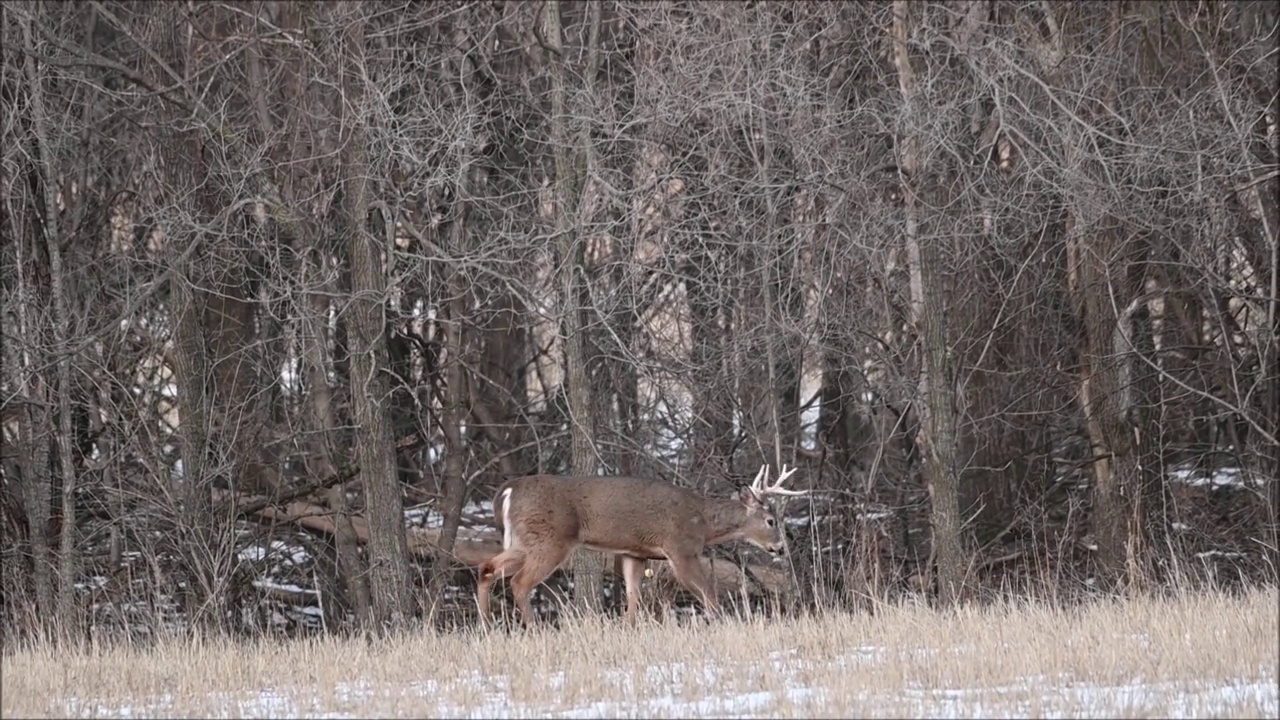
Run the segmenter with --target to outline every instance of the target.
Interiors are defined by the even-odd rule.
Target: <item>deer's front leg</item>
[[[668,555],[674,573],[680,582],[700,597],[708,617],[718,617],[720,613],[718,602],[713,592],[698,555]]]

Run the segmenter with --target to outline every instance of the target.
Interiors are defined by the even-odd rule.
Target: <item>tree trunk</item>
[[[445,438],[444,494],[442,501],[443,522],[433,570],[432,601],[438,605],[454,564],[452,560],[467,489],[464,474],[466,449],[460,426],[467,416],[466,407],[469,397],[467,373],[463,358],[464,348],[464,331],[470,294],[460,264],[449,268],[449,299],[442,327],[446,385],[444,389],[441,428]],[[466,178],[469,169],[464,159],[450,230],[450,244],[453,252],[462,258],[467,240],[467,221],[469,206]]]
[[[322,288],[306,291],[301,337],[315,438],[312,444],[312,457],[316,458],[311,470],[312,478],[333,477],[337,471],[336,455],[337,429],[324,354],[324,319],[328,311],[328,302]],[[366,576],[366,570],[351,521],[351,510],[344,483],[339,483],[327,491],[328,508],[334,513],[336,561],[349,604],[360,624],[368,620],[371,607],[370,594]],[[306,262],[315,278],[312,283],[322,283],[323,272],[314,266],[323,261],[319,252],[309,254],[319,262]],[[330,623],[338,622],[340,618],[328,617]]]
[[[20,373],[23,379],[20,386],[25,397],[34,402],[25,403],[19,426],[18,460],[23,479],[23,497],[32,558],[36,609],[55,607],[55,595],[49,534],[51,491],[50,469],[43,458],[47,457],[47,446],[37,442],[36,428],[44,427],[47,421],[43,400],[48,394],[36,390],[43,386],[38,377],[30,378],[32,368],[28,362]],[[37,617],[45,624],[51,620],[44,612],[38,612]]]
[[[469,317],[473,294],[464,263],[450,263],[447,268],[447,302],[440,325],[443,342],[445,388],[442,393],[441,429],[445,439],[443,496],[441,506],[443,517],[440,540],[435,553],[432,581],[432,601],[435,606],[440,606],[446,582],[452,577],[455,562],[454,550],[468,491],[465,473],[468,438],[463,438],[462,425],[468,419],[474,391],[466,368],[476,366],[464,358],[467,346]],[[456,258],[468,258],[471,248],[469,221],[470,217],[473,174],[480,172],[475,161],[476,147],[460,147],[455,157],[457,165],[452,212],[447,224],[449,252]],[[473,67],[460,48],[466,42],[463,27],[454,29],[457,47],[445,61],[443,74],[453,93],[454,100],[468,118],[477,117],[482,113],[471,104],[476,94],[472,81]],[[472,128],[478,134],[484,130]]]
[[[33,287],[41,282],[36,273],[34,259],[39,241],[36,231],[41,222],[33,217],[37,203],[28,198],[21,224],[10,218],[14,225],[27,231],[15,234],[15,289],[12,307],[17,319],[15,341],[5,343],[5,351],[12,354],[13,363],[4,367],[15,376],[14,385],[22,401],[18,408],[18,436],[15,450],[22,483],[20,489],[30,547],[36,608],[54,608],[56,603],[48,529],[50,519],[51,485],[47,446],[40,439],[39,431],[47,426],[48,397],[42,375],[36,369],[44,360],[31,350],[39,346],[37,302]],[[43,612],[35,616],[42,621],[50,619]]]
[[[1119,255],[1118,228],[1078,229],[1078,222],[1072,214],[1067,225],[1070,283],[1084,331],[1080,356],[1081,374],[1079,397],[1092,447],[1094,479],[1091,525],[1098,548],[1099,563],[1107,581],[1117,581],[1127,576],[1131,583],[1139,579],[1129,572],[1138,553],[1137,535],[1130,535],[1130,522],[1141,487],[1133,427],[1128,422],[1132,406],[1129,384],[1129,347],[1115,340],[1130,321],[1127,313],[1118,318],[1113,309],[1113,297],[1127,303],[1131,293],[1121,274],[1128,266]]]
[[[596,475],[597,467],[586,341],[581,302],[586,278],[581,220],[578,216],[588,163],[586,137],[576,153],[569,135],[566,102],[567,64],[561,24],[560,0],[547,0],[544,35],[550,50],[548,59],[551,70],[551,105],[550,130],[555,169],[554,204],[557,243],[562,271],[561,276],[565,379],[571,438],[571,472],[575,475]],[[570,561],[575,605],[579,611],[598,612],[601,607],[604,564],[598,553],[579,548]],[[597,70],[600,9],[595,3],[588,5],[591,21],[587,66],[582,77],[590,84]]]
[[[273,217],[300,260],[300,297],[296,298],[301,365],[310,412],[310,434],[308,471],[312,480],[337,476],[341,465],[347,465],[347,452],[336,408],[333,386],[328,379],[330,365],[326,356],[327,319],[330,308],[330,299],[348,289],[329,279],[326,267],[334,250],[331,237],[297,212],[299,191],[307,185],[310,158],[301,138],[314,131],[312,120],[322,115],[315,93],[309,92],[306,80],[314,65],[307,59],[295,58],[293,63],[285,65],[286,78],[279,82],[284,92],[275,109],[283,115],[282,126],[290,128],[292,142],[279,144],[280,166],[288,169],[279,183],[264,175],[268,196],[279,196],[283,202],[271,203]],[[371,603],[366,566],[352,521],[352,510],[345,483],[338,483],[324,492],[326,503],[333,517],[337,583],[326,583],[325,593],[341,592],[343,597],[322,604],[327,628],[337,628],[345,625],[345,611],[350,608],[358,624],[365,625],[370,617]],[[250,46],[248,53],[250,90],[262,139],[274,137],[268,87],[257,46]],[[282,6],[276,20],[280,27],[295,33],[314,23],[314,10],[303,4]],[[253,23],[255,34],[262,25]]]
[[[62,259],[58,191],[59,178],[55,174],[58,163],[53,151],[44,102],[44,87],[36,66],[35,53],[29,18],[23,21],[23,36],[27,51],[24,55],[31,106],[31,116],[39,152],[39,178],[44,197],[43,234],[48,255],[53,311],[53,350],[56,356],[57,385],[53,390],[57,405],[57,429],[51,438],[57,450],[61,475],[61,524],[59,556],[59,590],[56,617],[64,627],[73,624],[76,599],[75,581],[78,570],[76,538],[77,524],[75,502],[76,476],[72,455],[71,402],[71,369],[70,324],[66,283]]]
[[[732,409],[729,402],[732,384],[726,382],[724,368],[726,350],[725,339],[728,329],[724,324],[723,278],[708,276],[715,267],[712,255],[705,253],[700,255],[697,267],[692,261],[686,269],[685,281],[690,315],[690,360],[692,367],[693,419],[690,471],[693,476],[701,479],[701,492],[714,492],[713,481],[718,477],[728,477],[731,470],[731,456],[733,447]]]
[[[56,602],[47,528],[49,520],[51,486],[46,451],[38,450],[38,428],[45,427],[47,407],[42,379],[35,369],[45,361],[38,352],[40,311],[34,289],[45,285],[35,262],[41,244],[39,234],[43,220],[38,217],[41,201],[32,196],[31,182],[12,186],[13,198],[6,197],[3,213],[5,248],[13,247],[12,287],[6,269],[2,310],[5,323],[5,336],[0,364],[6,389],[15,394],[3,407],[4,431],[16,419],[17,440],[10,448],[22,483],[13,488],[19,495],[22,519],[16,526],[25,528],[27,537],[15,539],[29,541],[30,557],[20,564],[25,579],[29,576],[34,587],[9,588],[7,607],[15,607],[18,595],[34,590],[34,607],[21,608],[26,611],[55,607]],[[14,25],[21,24],[24,44],[30,45],[30,20],[18,21],[14,13],[4,13],[0,18],[0,34],[9,39]],[[39,631],[49,619],[46,613],[29,612]],[[17,560],[18,555],[5,551],[6,556]],[[7,147],[4,160],[10,161]],[[8,324],[16,319],[17,328]]]
[[[220,579],[211,562],[217,545],[211,492],[216,466],[211,466],[216,434],[217,415],[232,417],[231,408],[217,408],[216,382],[211,367],[216,358],[226,360],[226,349],[219,341],[218,333],[205,337],[211,321],[203,265],[215,249],[207,247],[211,239],[197,230],[190,230],[185,243],[166,243],[171,258],[169,283],[171,312],[174,318],[174,343],[171,358],[178,389],[180,451],[182,463],[177,549],[185,567],[187,588],[183,595],[188,616],[194,626],[216,627],[223,616],[219,607],[222,599],[215,589]],[[174,133],[165,145],[171,185],[192,193],[195,206],[191,211],[211,218],[216,211],[215,183],[202,159],[200,137]]]
[[[250,279],[248,253],[237,232],[213,235],[207,228],[215,224],[239,221],[222,176],[210,162],[218,137],[209,127],[190,132],[173,132],[164,146],[166,178],[190,203],[188,210],[198,222],[177,224],[165,243],[171,258],[170,305],[175,320],[172,359],[179,392],[183,500],[178,522],[181,535],[176,544],[187,571],[185,598],[192,623],[212,628],[225,626],[228,616],[226,591],[235,557],[229,516],[216,514],[210,496],[216,479],[239,491],[270,492],[276,485],[270,469],[263,464],[259,439],[261,427],[260,378],[253,351],[256,340],[254,309],[256,290]],[[187,33],[184,67],[189,76],[196,74],[199,40],[195,33]]]
[[[462,422],[466,416],[468,385],[463,358],[464,344],[462,325],[466,316],[466,285],[456,268],[448,286],[453,296],[449,300],[446,319],[441,328],[444,340],[446,389],[441,419],[442,431],[445,437],[445,458],[442,536],[439,561],[444,564],[439,570],[444,570],[445,561],[452,549],[460,525],[461,513],[465,500],[464,455],[466,451],[461,430]],[[459,218],[454,222],[464,222]]]
[[[1137,258],[1122,238],[1126,230],[1113,218],[1092,213],[1088,207],[1068,200],[1068,214],[1065,227],[1068,264],[1068,284],[1083,331],[1081,339],[1079,401],[1092,448],[1094,482],[1091,527],[1098,550],[1098,560],[1104,584],[1127,581],[1132,588],[1140,581],[1139,560],[1142,556],[1141,478],[1139,450],[1144,440],[1134,398],[1132,356],[1132,316],[1139,307],[1133,299],[1140,287],[1130,270]],[[1052,32],[1040,57],[1040,68],[1051,75],[1064,71],[1056,62],[1067,50],[1059,22],[1046,22]],[[1076,155],[1084,143],[1079,135],[1066,137],[1063,152],[1064,168],[1084,166]],[[1118,56],[1121,4],[1112,5],[1109,55]],[[1105,88],[1104,106],[1114,107],[1115,85]]]
[[[959,432],[957,407],[958,401],[949,331],[946,316],[946,293],[941,271],[942,260],[937,235],[928,231],[917,234],[924,227],[937,227],[935,222],[921,223],[913,233],[912,222],[908,221],[907,240],[916,331],[922,346],[922,364],[919,382],[920,424],[917,438],[922,454],[924,476],[931,501],[930,515],[932,547],[940,603],[945,606],[957,603],[962,597],[968,554],[963,538],[959,502]],[[907,198],[908,208],[916,201],[908,190]]]
[[[1249,64],[1262,70],[1252,82],[1255,131],[1249,134],[1255,139],[1251,144],[1241,143],[1239,168],[1251,168],[1248,179],[1236,191],[1241,202],[1251,207],[1256,220],[1259,260],[1252,263],[1255,268],[1268,267],[1269,272],[1265,274],[1266,320],[1259,333],[1261,383],[1260,426],[1271,438],[1258,438],[1261,452],[1260,471],[1270,479],[1268,495],[1271,527],[1267,556],[1274,573],[1280,566],[1280,176],[1273,171],[1280,161],[1280,135],[1264,127],[1265,123],[1275,123],[1280,104],[1274,90],[1278,74],[1274,63],[1263,58],[1268,44],[1248,43],[1259,28],[1270,28],[1272,33],[1271,54],[1275,51],[1274,30],[1277,18],[1275,9],[1265,4],[1237,3],[1224,8],[1224,14],[1237,13],[1236,21],[1223,24],[1239,29],[1231,47],[1251,47]],[[1232,114],[1236,111],[1226,105],[1228,94],[1220,93],[1225,113]],[[1221,53],[1215,53],[1209,63],[1214,66],[1222,64]],[[1222,78],[1217,82],[1236,82]],[[1237,445],[1237,453],[1245,449]]]
[[[179,537],[179,547],[186,555],[188,577],[187,608],[194,618],[197,609],[203,605],[197,592],[209,583],[197,577],[203,574],[203,563],[189,552],[212,543],[212,534],[209,530],[212,510],[207,463],[209,444],[210,401],[208,395],[209,382],[204,351],[201,317],[202,294],[197,289],[191,259],[173,252],[174,261],[170,271],[170,306],[174,319],[174,346],[171,356],[178,389],[180,451],[182,463],[182,510],[179,516],[179,530],[185,537]]]
[[[397,480],[395,456],[389,421],[383,406],[388,396],[384,314],[386,299],[385,279],[380,256],[384,248],[367,230],[369,205],[368,173],[362,111],[365,83],[362,76],[365,43],[363,10],[360,3],[337,5],[337,27],[345,27],[341,45],[342,87],[344,96],[341,151],[345,172],[343,199],[351,273],[352,298],[346,316],[350,342],[351,381],[357,455],[370,529],[369,555],[372,616],[376,630],[403,625],[410,611],[410,585],[402,499]]]
[[[904,104],[904,131],[898,142],[906,218],[906,241],[913,323],[922,348],[918,412],[920,420],[917,442],[922,452],[923,470],[931,501],[932,552],[940,605],[953,605],[961,600],[968,553],[964,547],[958,497],[959,394],[956,385],[946,312],[947,299],[939,208],[945,208],[939,178],[919,160],[916,130],[920,111],[907,41],[910,34],[907,2],[895,0],[893,7],[893,37],[894,57]]]
[[[475,330],[480,339],[480,376],[475,383],[468,383],[473,419],[477,427],[482,430],[497,458],[497,474],[504,478],[523,474],[523,469],[532,467],[527,451],[523,450],[527,434],[520,417],[520,400],[526,392],[524,379],[525,365],[528,361],[527,320],[522,301],[511,292],[501,292],[488,307],[482,327]],[[501,480],[488,483],[495,487]]]

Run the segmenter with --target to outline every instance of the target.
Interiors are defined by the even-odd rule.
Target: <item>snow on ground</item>
[[[436,503],[425,503],[420,505],[413,506],[405,509],[404,514],[407,521],[414,526],[437,529],[443,526],[443,514],[438,508]],[[492,500],[472,500],[463,507],[464,525],[466,517],[492,517]]]
[[[279,540],[272,540],[269,548],[259,545],[252,545],[239,550],[238,559],[244,562],[259,562],[267,559],[274,554],[278,554],[294,565],[302,565],[310,560],[310,555],[302,546],[288,544]]]
[[[529,679],[515,681],[505,674],[465,675],[453,679],[426,680],[399,686],[367,680],[341,684],[331,689],[315,687],[271,688],[253,692],[209,696],[212,717],[262,717],[354,718],[395,715],[486,718],[491,717],[529,718],[670,717],[737,717],[829,715],[967,718],[1000,717],[1110,717],[1168,713],[1168,718],[1219,716],[1232,706],[1255,707],[1264,717],[1280,715],[1277,678],[1195,683],[1136,679],[1120,686],[1078,683],[1069,678],[1024,677],[1009,685],[971,688],[929,687],[916,681],[897,691],[840,690],[806,684],[795,657],[776,653],[770,661],[729,669],[710,664],[699,667],[678,663],[649,666],[642,671],[602,670],[601,699],[583,701],[567,690],[564,673],[548,673],[535,681],[545,701],[520,703],[516,698],[529,693]],[[146,702],[120,704],[72,699],[65,704],[68,717],[140,717],[171,714],[193,705],[164,695]],[[706,692],[723,676],[739,677],[756,670],[763,689],[746,692]],[[837,666],[856,673],[858,666],[883,661],[884,649],[863,646],[836,660]]]
[[[1172,482],[1195,486],[1203,486],[1208,485],[1215,488],[1238,487],[1249,485],[1259,486],[1264,484],[1264,478],[1247,473],[1236,467],[1227,467],[1219,468],[1210,473],[1200,468],[1192,467],[1174,468],[1168,472],[1168,477]]]

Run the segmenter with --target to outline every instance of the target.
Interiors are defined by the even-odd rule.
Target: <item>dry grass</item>
[[[615,621],[586,620],[555,629],[508,633],[419,634],[378,642],[326,639],[298,642],[172,641],[148,648],[96,647],[57,651],[45,646],[4,651],[2,717],[144,715],[151,717],[256,716],[402,717],[407,716],[636,716],[759,715],[779,717],[852,716],[868,717],[1044,715],[1265,717],[1277,715],[1278,592],[1273,587],[1238,597],[1207,595],[1105,602],[1067,610],[1032,604],[941,613],[910,605],[884,607],[874,616],[839,614],[763,622],[649,623],[634,627]]]

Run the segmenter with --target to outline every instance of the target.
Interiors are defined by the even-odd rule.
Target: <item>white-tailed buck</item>
[[[786,552],[786,536],[779,512],[768,502],[769,495],[794,496],[807,492],[782,489],[782,484],[795,470],[784,467],[776,482],[767,485],[768,465],[763,465],[752,484],[729,498],[710,498],[663,481],[627,477],[535,475],[511,479],[498,488],[493,504],[496,525],[503,533],[503,552],[479,566],[477,600],[482,620],[488,621],[491,586],[496,580],[514,575],[511,581],[514,600],[526,625],[535,621],[528,594],[556,570],[579,545],[620,557],[627,598],[626,614],[634,617],[640,601],[639,584],[646,560],[667,559],[677,579],[697,595],[710,615],[718,612],[718,604],[700,561],[705,546],[743,539],[776,555]]]

